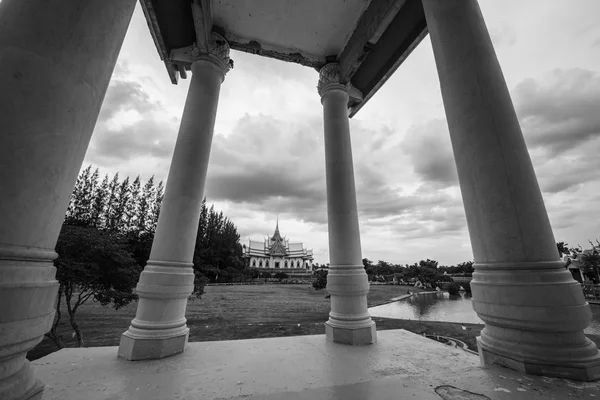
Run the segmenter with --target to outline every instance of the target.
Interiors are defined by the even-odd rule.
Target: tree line
[[[97,302],[104,306],[109,305],[118,309],[137,299],[135,288],[140,274],[149,259],[164,192],[163,181],[156,183],[153,176],[143,183],[139,176],[132,181],[128,176],[121,180],[118,173],[110,177],[106,174],[101,181],[99,171],[89,166],[78,175],[56,246],[58,257],[54,262],[59,287],[56,303],[56,316],[50,331],[45,335],[60,348],[64,347],[64,341],[58,330],[65,309],[78,346],[84,346],[83,335],[76,319],[77,310],[88,301]],[[231,279],[243,273],[242,248],[239,242],[240,236],[234,223],[221,212],[206,204],[203,198],[194,256],[195,285],[193,295],[199,297],[203,294],[206,282]]]
[[[382,260],[375,263],[367,258],[363,258],[362,262],[369,281],[377,281],[384,282],[391,281],[395,275],[401,280],[406,282],[419,280],[422,284],[434,288],[438,282],[452,282],[451,277],[445,274],[464,276],[471,276],[474,271],[473,261],[468,261],[450,266],[440,265],[437,261],[429,259],[421,260],[417,263],[409,264],[395,264]],[[315,270],[314,274],[313,287],[317,290],[326,289],[326,281],[328,264],[321,266],[317,263],[313,267]]]

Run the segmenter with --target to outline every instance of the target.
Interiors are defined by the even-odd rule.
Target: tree
[[[461,285],[466,292],[467,293],[471,293],[471,286],[470,282],[465,282],[461,283]]]
[[[108,187],[108,199],[106,204],[105,217],[105,225],[104,227],[111,230],[115,230],[118,224],[116,214],[116,209],[118,200],[119,180],[119,173],[117,172],[113,177]]]
[[[254,268],[245,268],[243,271],[246,277],[250,279],[256,279],[260,277],[260,271]]]
[[[137,216],[136,220],[137,226],[137,232],[141,234],[145,232],[151,232],[151,225],[150,216],[155,198],[156,195],[154,185],[154,176],[151,176],[144,186],[137,211]]]
[[[139,214],[139,210],[141,191],[141,183],[139,174],[128,189],[128,197],[127,201],[125,205],[124,220],[124,227],[125,231],[137,231],[138,226],[137,219]]]
[[[438,265],[438,262],[434,260],[426,259],[428,260],[423,260],[419,261],[419,266],[422,267],[428,268],[437,269]]]
[[[269,272],[263,272],[265,273],[260,273],[260,274],[264,279],[265,277],[265,280],[272,278],[272,274]]]
[[[96,189],[94,193],[91,208],[91,218],[90,225],[98,228],[102,227],[105,210],[108,201],[109,191],[109,184],[108,173],[104,178],[102,182]]]
[[[594,274],[595,283],[600,283],[600,253],[594,249],[590,252],[581,254],[579,258],[580,258],[581,266],[585,274]]]
[[[324,270],[320,271],[316,271],[314,274],[315,278],[312,283],[313,288],[316,290],[321,290],[326,288],[327,284],[327,279],[328,271]]]
[[[465,275],[466,276],[471,276],[474,271],[474,261],[465,261],[467,262],[459,263],[457,266],[457,273],[461,273]]]
[[[202,273],[198,271],[194,271],[194,289],[192,293],[192,296],[194,296],[199,299],[200,299],[204,292],[205,287],[208,282],[208,279]]]
[[[78,224],[82,226],[86,226],[90,224],[91,219],[92,203],[93,196],[98,180],[98,169],[93,174],[91,171],[91,164],[79,174],[70,201],[65,219],[67,220],[69,224]]]
[[[155,196],[152,209],[151,228],[152,232],[155,232],[158,221],[159,216],[162,202],[164,194],[164,188],[163,183],[164,182],[160,181],[156,189]]]
[[[239,242],[240,236],[234,223],[225,217],[223,213],[215,210],[213,205],[209,209],[206,204],[206,199],[202,199],[196,241],[195,251],[193,259],[194,265],[194,269],[204,274],[210,281],[222,280],[229,281],[247,278],[247,274],[241,272],[245,269],[245,264],[242,258],[242,247]],[[216,273],[210,269],[216,268]]]
[[[69,321],[75,333],[79,347],[84,347],[84,340],[80,329],[76,321],[76,314],[80,306],[90,299],[97,301],[104,306],[110,304],[116,309],[123,307],[136,298],[134,291],[141,269],[116,234],[106,231],[101,231],[93,227],[72,226],[64,224],[57,242],[56,250],[58,257],[54,263],[57,270],[56,277],[60,285],[58,301],[64,293],[65,303],[69,317]],[[59,303],[56,310],[60,309]]]
[[[127,212],[131,194],[130,189],[129,181],[129,177],[126,177],[121,183],[118,188],[117,192],[116,201],[114,208],[113,219],[111,229],[114,231],[122,232],[126,232],[128,227],[127,224]]]
[[[459,293],[460,287],[457,283],[451,282],[453,283],[448,284],[446,288],[450,295],[458,295]]]
[[[571,252],[568,247],[568,243],[562,242],[558,242],[556,243],[559,256],[559,257],[563,258],[563,255],[569,256],[571,253]]]

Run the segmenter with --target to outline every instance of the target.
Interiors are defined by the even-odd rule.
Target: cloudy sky
[[[523,128],[557,240],[583,245],[600,235],[598,208],[600,201],[600,22],[600,2],[596,0],[479,0]],[[317,263],[328,263],[322,110],[316,88],[318,73],[312,69],[233,51],[235,69],[229,72],[222,87],[206,189],[207,200],[236,222],[244,242],[271,234],[278,214],[282,234],[313,249]],[[369,103],[351,121],[363,257],[397,263],[410,263],[429,257],[445,265],[472,259],[472,255],[430,41],[428,36]],[[172,85],[160,60],[138,4],[84,163],[96,166],[105,173],[166,179],[189,82]]]

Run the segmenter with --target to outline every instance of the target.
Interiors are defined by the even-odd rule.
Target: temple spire
[[[279,232],[278,221],[278,215],[277,213],[276,226],[275,231],[273,237],[273,239],[278,238],[281,240],[281,236]]]

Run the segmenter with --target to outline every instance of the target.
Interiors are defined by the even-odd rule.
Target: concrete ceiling
[[[179,77],[185,78],[190,65],[173,56],[180,49],[187,48],[197,41],[199,25],[210,26],[227,39],[232,49],[295,63],[318,69],[328,62],[336,61],[340,63],[342,79],[353,86],[349,108],[350,116],[354,115],[371,96],[376,92],[423,38],[428,33],[420,0],[140,0],[159,54],[164,62],[172,82],[176,84]],[[192,10],[193,4],[197,6],[195,25]],[[199,21],[197,10],[202,10],[202,17]]]
[[[230,42],[242,44],[254,41],[261,45],[261,49],[274,51],[284,54],[299,54],[306,58],[308,63],[324,63],[327,56],[338,55],[343,49],[370,0],[220,0],[215,0],[213,4],[213,23],[225,31],[225,37]]]

